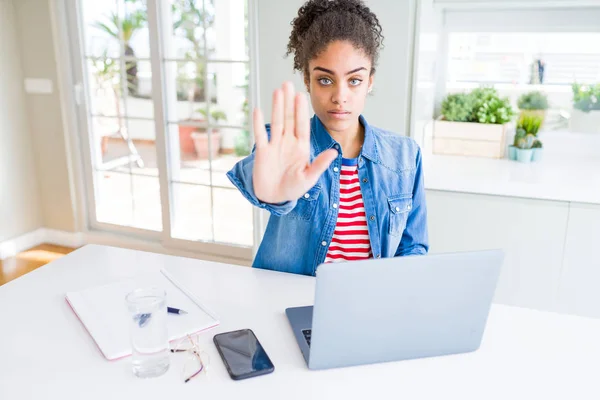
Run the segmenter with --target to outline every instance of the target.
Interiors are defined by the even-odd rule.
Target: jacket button
[[[377,259],[381,258],[381,255],[380,254],[377,254],[376,258],[379,258]]]
[[[363,183],[367,183],[368,181],[368,179],[367,178],[363,178],[362,182],[363,180]]]
[[[307,192],[304,196],[304,198],[307,198],[307,200],[310,196]]]
[[[370,220],[373,221],[375,220],[375,216],[371,215],[373,216],[370,216]]]
[[[334,167],[333,170],[334,172],[338,172],[339,170],[339,168],[338,167]]]
[[[327,242],[326,241],[322,241],[321,245],[324,246],[328,245],[327,244]]]
[[[397,206],[395,209],[396,212],[399,212],[400,210],[399,206],[398,208]]]

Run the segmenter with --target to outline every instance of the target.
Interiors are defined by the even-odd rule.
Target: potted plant
[[[537,136],[539,132],[543,119],[541,116],[531,114],[522,114],[517,123],[517,127],[513,145],[509,147],[509,159],[524,162],[535,161],[542,157],[540,152],[538,155],[538,148],[541,153],[542,144]],[[535,144],[536,159],[533,159],[533,150]]]
[[[575,83],[572,85],[573,95],[573,109],[570,121],[570,130],[574,132],[589,133],[600,133],[600,84],[592,85],[584,85]]]
[[[508,98],[501,98],[494,88],[478,88],[468,93],[449,94],[442,102],[441,115],[434,123],[433,146],[433,152],[437,154],[448,154],[497,158],[503,158],[506,147],[506,137],[508,129],[508,125],[514,114]]]
[[[542,143],[539,139],[535,139],[533,143],[532,148],[533,152],[532,153],[532,161],[536,162],[541,160],[543,152],[543,145]]]
[[[516,161],[527,163],[532,161],[533,150],[532,148],[535,141],[535,136],[532,134],[518,134],[514,137],[517,141],[516,152]],[[523,129],[520,129],[520,133],[522,133]]]
[[[508,153],[508,158],[511,160],[515,160],[517,159],[516,152],[518,145],[520,139],[525,137],[526,133],[526,131],[522,128],[517,128],[513,142],[513,144],[509,146]]]
[[[518,100],[518,107],[520,110],[522,115],[526,114],[535,115],[542,117],[542,123],[546,116],[546,112],[549,106],[548,101],[546,95],[539,91],[531,91],[520,96]]]
[[[194,148],[198,158],[203,159],[209,158],[209,152],[211,156],[210,158],[214,158],[219,154],[220,146],[220,133],[218,128],[212,128],[210,136],[210,147],[209,144],[209,136],[206,128],[196,128],[191,134],[191,138],[193,142]],[[222,111],[218,110],[211,111],[211,122],[217,123],[222,120],[227,122],[227,115]],[[206,119],[207,114],[206,109],[205,108],[195,110]]]

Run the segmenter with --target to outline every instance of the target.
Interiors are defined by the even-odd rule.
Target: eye
[[[320,84],[325,86],[329,85],[333,83],[331,79],[323,77],[324,78],[319,78],[318,81]]]
[[[362,80],[357,78],[354,78],[350,80],[350,84],[353,86],[357,86],[361,84],[362,82]]]

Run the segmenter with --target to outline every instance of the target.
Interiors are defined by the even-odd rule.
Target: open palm
[[[285,82],[282,89],[274,90],[270,137],[269,141],[267,134],[262,113],[259,108],[254,111],[253,120],[256,146],[253,173],[254,192],[258,199],[267,203],[277,203],[298,199],[315,184],[321,175],[338,155],[337,151],[332,149],[327,150],[318,155],[311,165],[310,160],[310,120],[308,112],[308,102],[306,96],[300,93],[296,94],[292,82]]]

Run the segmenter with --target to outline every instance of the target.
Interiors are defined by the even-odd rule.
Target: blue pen
[[[181,309],[179,309],[171,307],[167,307],[167,311],[168,313],[177,314],[184,315],[182,314],[187,314],[187,312]]]

